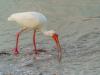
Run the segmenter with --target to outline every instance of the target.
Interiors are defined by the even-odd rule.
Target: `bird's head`
[[[51,38],[56,42],[57,46],[59,42],[58,35],[54,30],[48,30],[50,31],[46,31],[43,33],[47,36],[53,37]]]

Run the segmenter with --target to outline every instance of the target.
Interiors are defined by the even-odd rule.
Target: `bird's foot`
[[[36,50],[40,53],[44,52],[44,53],[48,51],[43,49],[38,49]]]
[[[48,53],[47,50],[41,49],[36,49],[38,50],[34,50],[35,58],[37,59],[41,53]]]
[[[17,56],[19,53],[18,48],[13,48],[12,50],[15,56]]]
[[[41,49],[36,49],[38,50],[34,50],[34,54],[38,55],[43,52],[45,52],[43,53],[47,52],[47,50]]]
[[[42,60],[47,59],[47,61],[48,63],[51,56],[48,51],[49,50],[43,49],[37,49],[37,50],[36,54],[34,50],[34,52],[35,56],[34,54],[34,58],[37,62],[37,60],[41,60],[44,59]]]

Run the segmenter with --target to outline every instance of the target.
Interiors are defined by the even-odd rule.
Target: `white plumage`
[[[18,48],[19,44],[18,43],[20,34],[24,31],[28,29],[33,30],[34,30],[33,40],[33,44],[35,49],[34,52],[35,50],[35,54],[38,54],[38,51],[36,47],[36,42],[35,37],[36,31],[42,32],[43,34],[47,36],[51,36],[55,42],[58,48],[58,58],[60,62],[61,58],[61,49],[60,44],[58,38],[58,36],[54,30],[51,30],[47,31],[46,28],[47,22],[47,18],[42,14],[38,12],[22,12],[20,13],[15,13],[8,17],[8,21],[15,21],[21,25],[22,29],[22,30],[17,33],[16,40],[16,47],[14,49],[14,53],[17,54],[19,53],[19,49]]]
[[[9,21],[15,21],[21,25],[23,27],[31,28],[36,29],[34,28],[42,29],[40,28],[44,26],[42,25],[46,25],[47,21],[47,19],[43,14],[36,12],[23,12],[21,13],[17,13],[13,14],[9,17],[8,18]]]

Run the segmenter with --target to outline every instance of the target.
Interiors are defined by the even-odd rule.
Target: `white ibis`
[[[21,29],[18,33],[17,31],[16,38],[16,47],[14,49],[14,54],[19,54],[19,50],[18,45],[19,47],[18,41],[19,43],[19,37],[22,32],[26,30],[34,30],[33,39],[33,43],[35,54],[38,54],[38,51],[36,47],[36,37],[35,39],[36,35],[36,32],[40,32],[47,36],[48,36],[52,37],[57,46],[58,54],[57,55],[59,62],[61,59],[62,53],[61,48],[58,37],[58,34],[53,30],[48,30],[50,31],[46,30],[46,27],[45,27],[47,23],[47,18],[42,14],[38,12],[22,12],[20,13],[15,13],[8,17],[8,21],[15,21],[20,24],[22,28]]]

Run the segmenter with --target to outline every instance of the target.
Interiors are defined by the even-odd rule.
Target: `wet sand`
[[[100,24],[100,9],[99,11],[100,5],[100,1],[98,0],[74,0],[76,1],[70,0],[19,0],[21,1],[16,0],[12,0],[6,1],[8,0],[4,0],[0,2],[0,49],[1,53],[3,51],[10,53],[11,54],[5,55],[7,54],[0,55],[0,75],[48,75],[95,75],[99,75],[100,73]],[[32,31],[25,33],[22,34],[20,44],[21,52],[19,56],[15,57],[12,53],[12,48],[14,48],[15,44],[15,33],[20,30],[20,26],[18,25],[14,22],[9,22],[7,21],[7,17],[11,14],[17,12],[22,12],[25,11],[37,11],[42,13],[47,16],[48,20],[48,26],[47,24],[48,29],[52,29],[56,30],[59,35],[59,37],[63,51],[63,53],[62,62],[59,64],[56,59],[56,49],[53,48],[54,44],[50,37],[46,37],[38,32],[37,37],[37,44],[38,48],[47,49],[48,49],[49,55],[51,56],[49,56],[45,53],[41,53],[40,57],[41,58],[37,61],[34,60],[34,56],[30,54],[25,54],[28,52],[32,52]],[[47,44],[48,40],[51,41],[50,44]]]

